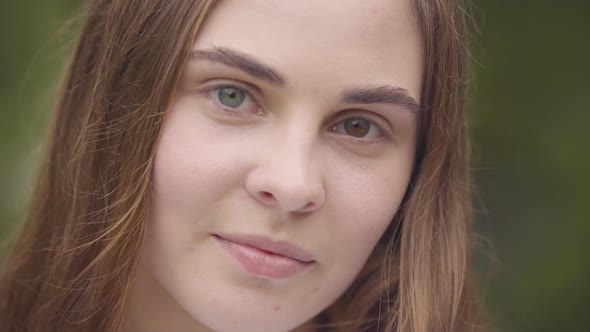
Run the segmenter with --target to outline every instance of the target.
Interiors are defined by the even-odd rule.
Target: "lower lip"
[[[229,241],[217,236],[213,236],[220,244],[225,251],[233,258],[248,272],[264,278],[273,279],[285,279],[293,276],[303,271],[314,263],[312,262],[303,262],[287,257],[270,253],[256,248]]]

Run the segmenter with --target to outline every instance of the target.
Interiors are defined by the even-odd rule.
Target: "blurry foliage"
[[[586,1],[564,1],[532,0],[513,2],[493,0],[474,1],[474,16],[480,31],[472,35],[475,78],[470,105],[475,158],[473,166],[478,194],[476,230],[493,242],[498,262],[492,273],[486,273],[488,266],[483,254],[476,257],[477,265],[483,267],[482,281],[492,320],[498,331],[590,331],[590,240],[590,211],[587,207],[590,166],[590,154],[587,124],[590,120],[590,43],[587,36],[590,31],[590,4]],[[40,144],[45,133],[59,82],[71,43],[79,26],[76,20],[82,0],[24,1],[1,0],[0,9],[0,160],[0,238],[5,238],[23,216],[34,180]]]
[[[75,23],[81,7],[79,0],[37,1],[26,0],[22,1],[0,0],[0,94],[0,160],[0,234],[4,235],[20,221],[25,211],[34,181],[41,142],[46,132],[58,88],[60,77],[79,25]]]
[[[475,156],[474,171],[479,193],[485,209],[476,216],[479,232],[492,239],[500,264],[488,290],[488,299],[494,320],[501,331],[590,331],[590,243],[587,239],[590,234],[590,211],[587,207],[590,164],[590,154],[587,124],[590,120],[590,44],[587,36],[590,31],[590,4],[586,1],[521,1],[515,2],[487,0],[477,2],[476,18],[480,26],[480,34],[474,36],[475,80],[471,104]]]

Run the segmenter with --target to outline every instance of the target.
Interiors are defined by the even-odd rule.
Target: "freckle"
[[[281,307],[277,304],[276,304],[274,305],[273,306],[273,311],[277,312],[280,308]]]
[[[232,324],[237,325],[237,321],[235,319],[234,321],[233,319]]]
[[[313,286],[312,292],[314,292],[314,293],[319,291],[320,289],[320,287],[319,286],[315,286],[314,288]]]

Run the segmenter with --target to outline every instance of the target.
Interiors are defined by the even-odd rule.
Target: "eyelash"
[[[384,120],[377,120],[372,116],[363,115],[366,111],[351,110],[346,112],[347,114],[343,116],[340,116],[338,121],[328,127],[328,131],[344,137],[347,139],[362,143],[377,143],[381,142],[385,139],[392,139],[394,135],[394,132],[390,125]],[[256,99],[247,89],[240,86],[229,84],[220,84],[207,89],[204,91],[217,107],[228,113],[241,113],[243,112],[238,110],[241,106],[241,105],[236,108],[233,108],[225,106],[219,101],[219,91],[224,88],[237,90],[244,93],[244,103],[254,103],[256,110],[252,111],[243,111],[256,116],[266,116],[266,112],[260,107]],[[349,120],[353,118],[362,119],[368,121],[372,127],[368,130],[373,130],[375,129],[379,131],[379,137],[368,139],[345,134],[336,133],[336,129],[342,126],[346,120]]]

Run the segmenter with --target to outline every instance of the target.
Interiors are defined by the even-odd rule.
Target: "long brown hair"
[[[150,192],[150,178],[156,142],[164,115],[174,94],[199,28],[214,4],[214,0],[94,0],[88,10],[86,19],[65,76],[29,213],[0,277],[0,331],[118,331],[124,320],[125,306],[139,264]],[[412,0],[423,31],[425,53],[420,125],[414,174],[403,204],[358,278],[343,296],[321,315],[325,323],[338,331],[476,331],[475,300],[470,291],[469,242],[471,216],[468,131],[464,105],[469,61],[466,45],[465,10],[459,0]]]

